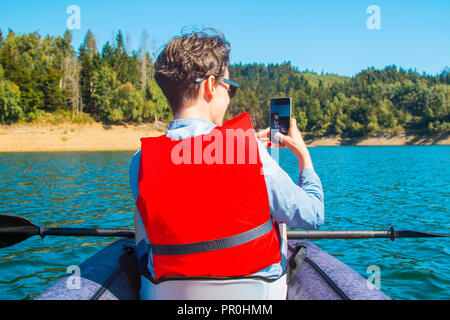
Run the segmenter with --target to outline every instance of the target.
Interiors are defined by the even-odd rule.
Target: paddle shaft
[[[86,236],[119,237],[127,237],[131,238],[135,236],[134,230],[83,228],[55,228],[39,227],[23,226],[21,227],[0,228],[0,233],[4,234],[17,235],[23,234],[24,235],[57,236]],[[287,234],[288,239],[355,239],[378,238],[391,238],[391,230],[385,231],[355,230],[356,231],[346,230],[332,231],[326,230],[322,231],[316,230],[310,231],[288,231]]]
[[[287,235],[288,239],[356,239],[383,238],[388,238],[392,240],[396,238],[438,237],[448,237],[448,234],[430,233],[405,230],[396,231],[392,228],[389,230],[321,230],[297,231],[287,231]],[[132,238],[136,235],[133,229],[110,229],[88,228],[53,228],[30,226],[22,226],[16,227],[0,228],[0,234],[7,235],[40,235],[41,237],[48,236],[88,236],[111,237],[125,237]]]
[[[135,232],[133,230],[123,229],[109,229],[87,228],[51,228],[43,227],[21,226],[23,227],[18,227],[0,228],[0,234],[9,235],[40,235],[41,237],[48,236],[88,236],[111,237],[125,237],[132,238],[135,236]]]
[[[357,239],[380,238],[392,238],[391,234],[391,230],[384,231],[368,230],[312,230],[310,231],[288,231],[287,234],[288,239]]]
[[[42,237],[47,236],[87,236],[110,237],[125,237],[132,238],[136,235],[133,229],[111,229],[89,228],[65,228],[67,227],[56,228],[40,227],[35,225],[25,218],[14,216],[0,215],[0,248],[6,247],[25,240],[32,236],[38,235]],[[331,230],[291,231],[287,232],[287,239],[357,239],[380,238],[388,238],[392,240],[396,238],[442,237],[449,237],[449,234],[430,233],[405,230],[396,231],[392,226],[388,231],[380,230]]]
[[[287,233],[288,239],[358,239],[381,238],[388,238],[393,241],[397,238],[420,238],[443,237],[450,237],[450,234],[432,233],[408,230],[395,230],[392,226],[388,231],[378,230],[327,230],[297,231],[288,231]]]

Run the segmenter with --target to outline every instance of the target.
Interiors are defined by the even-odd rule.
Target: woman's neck
[[[174,115],[174,119],[192,118],[196,118],[203,119],[213,122],[213,117],[209,109],[205,106],[197,105],[181,108],[179,112],[178,112]]]

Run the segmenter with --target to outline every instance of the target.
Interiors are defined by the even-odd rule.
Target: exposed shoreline
[[[113,125],[109,126],[98,123],[86,124],[36,125],[29,124],[23,125],[0,126],[0,152],[38,152],[81,151],[125,151],[138,150],[140,146],[140,138],[147,136],[158,136],[165,133],[164,128],[152,124],[132,125]],[[340,137],[327,137],[314,140],[304,139],[309,147],[322,146],[339,146],[346,145],[369,146],[390,146],[413,145],[450,145],[450,138],[449,133],[443,135],[429,136],[416,136],[403,133],[381,134],[361,139],[348,139]]]
[[[326,137],[314,140],[308,139],[304,139],[308,146],[344,146],[348,145],[363,146],[394,146],[417,145],[450,145],[450,137],[449,133],[437,135],[419,135],[407,134],[404,132],[399,132],[395,133],[385,133],[375,134],[367,137],[361,138]]]
[[[100,123],[94,123],[90,124],[65,124],[50,126],[52,125],[22,125],[0,126],[0,152],[48,152],[71,151],[125,151],[138,150],[140,147],[140,138],[148,136],[159,136],[164,132],[160,130],[156,130],[152,124],[132,125],[104,125]]]

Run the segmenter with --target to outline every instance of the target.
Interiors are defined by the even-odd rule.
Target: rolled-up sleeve
[[[286,223],[289,227],[308,230],[315,229],[321,226],[324,221],[324,196],[321,182],[316,172],[312,169],[305,169],[300,174],[298,184],[295,183],[291,178],[270,155],[258,140],[259,151],[264,173],[272,218],[278,223]]]

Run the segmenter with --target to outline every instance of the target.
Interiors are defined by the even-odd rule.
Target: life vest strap
[[[254,240],[264,235],[272,230],[273,226],[271,217],[269,220],[263,224],[255,228],[240,234],[220,239],[185,244],[169,245],[159,245],[151,244],[152,252],[153,255],[174,255],[191,254],[212,251],[234,247]]]

